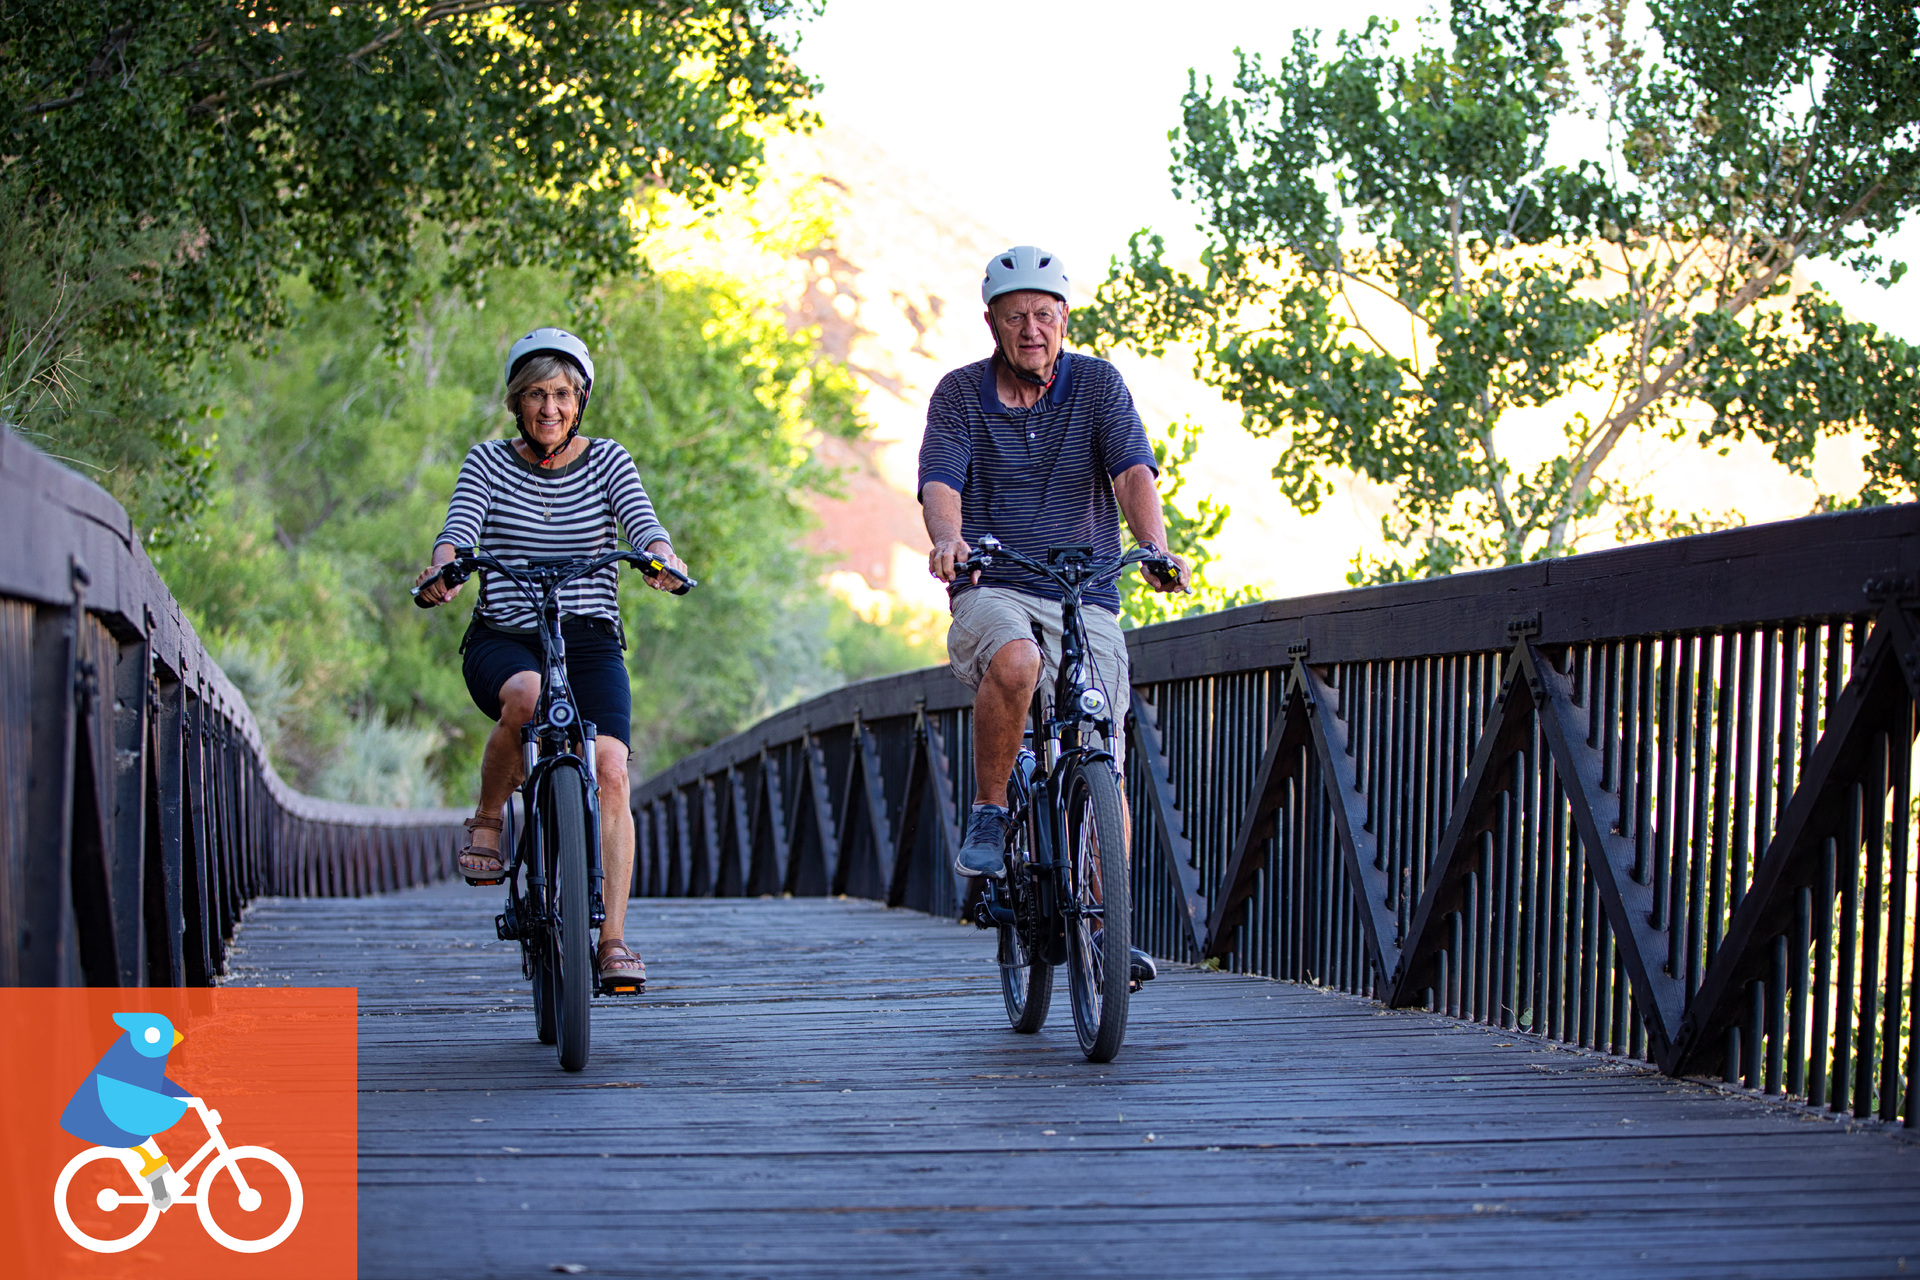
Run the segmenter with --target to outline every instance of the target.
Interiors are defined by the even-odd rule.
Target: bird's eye
[[[144,1037],[147,1043],[151,1044],[156,1043],[160,1040],[160,1033],[158,1029],[150,1026],[144,1033]]]

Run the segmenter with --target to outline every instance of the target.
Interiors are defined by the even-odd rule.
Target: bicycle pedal
[[[624,995],[645,995],[645,981],[610,979],[602,979],[600,986],[600,994],[609,996]]]
[[[467,879],[466,883],[472,887],[487,887],[501,885],[507,883],[504,876],[499,878],[489,879]]]

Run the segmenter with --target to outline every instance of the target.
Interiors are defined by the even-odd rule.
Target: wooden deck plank
[[[1047,1030],[1032,1038],[1006,1031],[986,934],[858,900],[634,901],[632,936],[650,966],[650,996],[595,1004],[593,1063],[571,1077],[536,1040],[515,946],[490,939],[498,894],[444,886],[368,900],[266,900],[251,908],[234,945],[231,982],[360,988],[361,1274],[369,1278],[532,1276],[569,1262],[602,1276],[1016,1275],[1051,1266],[1072,1275],[1854,1276],[1920,1271],[1920,1145],[1873,1124],[1856,1126],[1533,1040],[1301,986],[1174,967],[1137,999],[1121,1059],[1096,1068],[1078,1055],[1062,991]]]

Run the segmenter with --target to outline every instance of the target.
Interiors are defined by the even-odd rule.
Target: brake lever
[[[675,570],[658,557],[648,553],[635,553],[636,557],[635,565],[645,576],[653,577],[663,573],[678,580],[682,585],[671,590],[670,594],[683,597],[698,585],[698,581]]]
[[[455,562],[450,562],[437,573],[409,590],[415,606],[424,609],[435,607],[435,603],[421,599],[421,593],[427,585],[436,582],[441,582],[450,589],[460,586],[471,576],[471,570],[450,575],[449,571]]]

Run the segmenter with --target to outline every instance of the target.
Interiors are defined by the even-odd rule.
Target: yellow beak
[[[184,1036],[177,1030],[175,1030],[173,1040],[173,1045],[176,1046],[184,1040]]]

